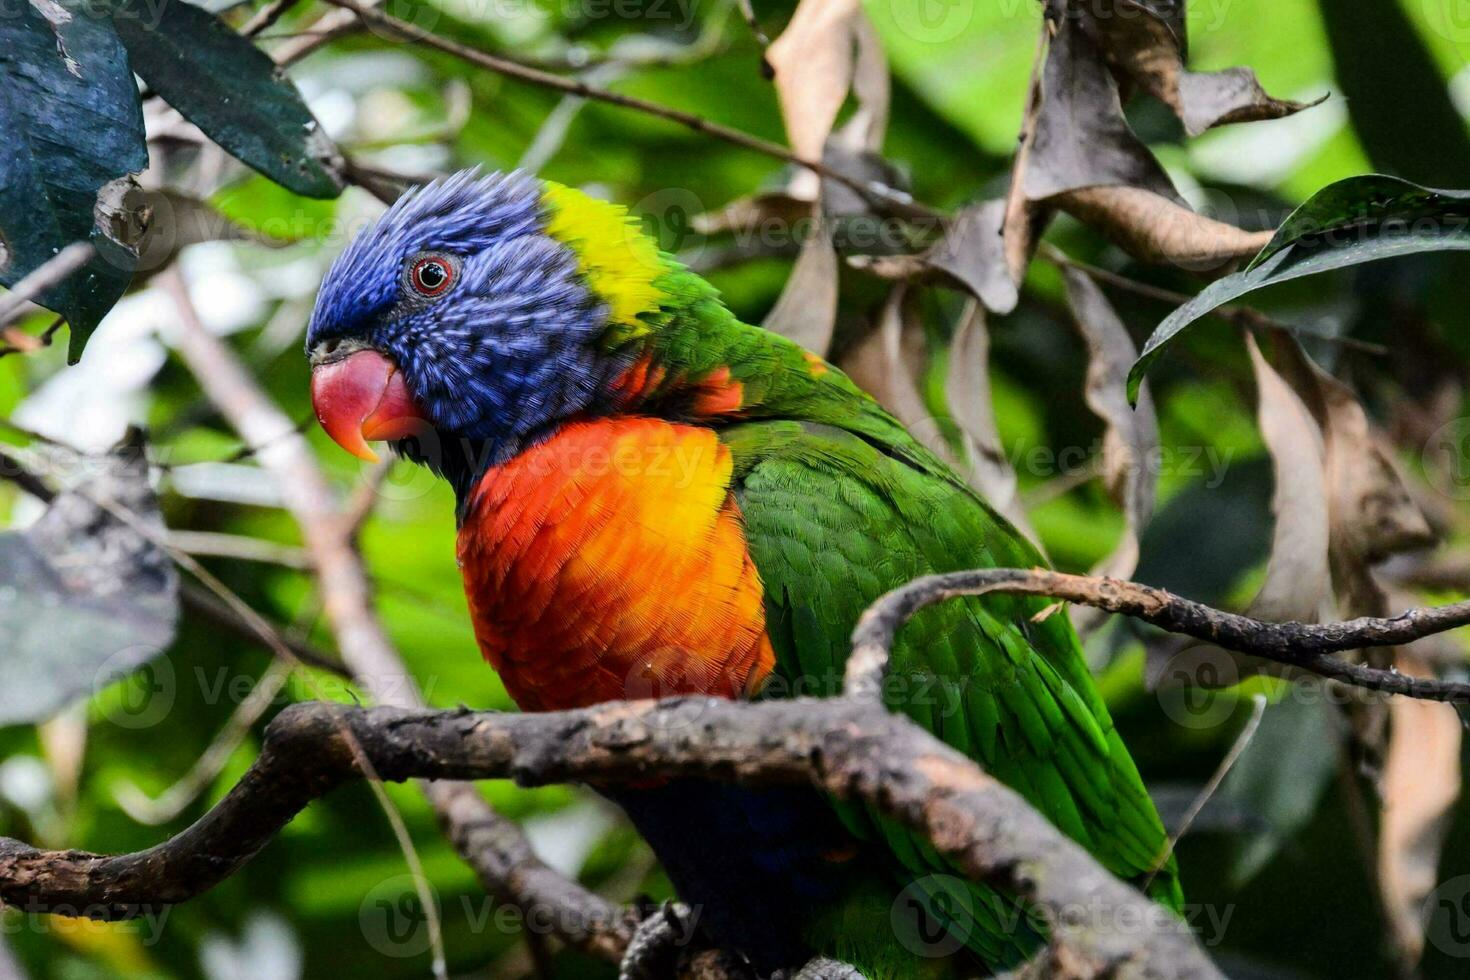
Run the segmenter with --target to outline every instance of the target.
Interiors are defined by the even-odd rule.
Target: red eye
[[[455,271],[451,263],[445,258],[432,256],[420,259],[414,263],[409,272],[409,280],[414,290],[422,295],[432,297],[437,296],[445,292],[454,281]]]

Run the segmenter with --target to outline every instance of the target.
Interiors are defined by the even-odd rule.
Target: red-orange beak
[[[358,350],[345,357],[320,364],[313,369],[311,377],[311,398],[316,415],[326,433],[343,449],[363,460],[377,462],[378,456],[368,445],[368,440],[391,440],[407,437],[423,430],[428,421],[415,404],[397,367],[391,359],[374,350]]]

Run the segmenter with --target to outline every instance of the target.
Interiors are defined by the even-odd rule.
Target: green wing
[[[765,587],[768,628],[778,659],[778,676],[802,693],[836,693],[856,618],[879,595],[923,574],[972,568],[1044,564],[1033,548],[915,442],[874,437],[883,413],[866,406],[843,427],[785,420],[747,422],[720,431],[735,460],[735,494],[743,512],[749,548]],[[1154,807],[1086,669],[1075,634],[1063,614],[1031,621],[1048,601],[1034,598],[995,596],[952,600],[919,612],[901,631],[893,650],[887,701],[1012,787],[1122,879],[1144,880],[1165,849],[1165,837]],[[1036,934],[1014,927],[1015,904],[983,886],[967,885],[969,909],[956,916],[955,932],[994,968],[1010,965],[1034,949]],[[872,813],[854,810],[842,814],[858,834],[886,842],[901,877],[931,883],[927,876],[952,871],[927,843]],[[1172,859],[1154,876],[1149,892],[1175,909],[1182,900]]]

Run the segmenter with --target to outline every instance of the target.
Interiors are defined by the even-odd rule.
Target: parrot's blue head
[[[626,359],[616,343],[618,322],[657,306],[658,255],[616,207],[520,173],[486,175],[468,170],[407,193],[336,258],[321,287],[306,336],[313,367],[312,399],[324,428],[340,445],[359,456],[374,458],[367,439],[398,440],[409,455],[440,468],[447,443],[473,443],[478,451],[525,442],[563,419],[594,411]]]

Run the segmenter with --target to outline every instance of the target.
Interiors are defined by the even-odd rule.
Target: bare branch
[[[1149,586],[1109,578],[1074,575],[1041,569],[983,569],[922,577],[886,594],[865,612],[853,635],[853,654],[848,662],[846,677],[849,691],[876,692],[886,665],[887,652],[899,627],[920,609],[947,598],[996,592],[1052,597],[1134,617],[1172,632],[1191,636],[1231,650],[1268,659],[1365,689],[1435,701],[1470,703],[1470,683],[1422,678],[1335,659],[1332,654],[1362,648],[1400,645],[1470,624],[1470,600],[1438,607],[1413,608],[1391,618],[1364,617],[1330,624],[1272,623],[1221,611]]]

